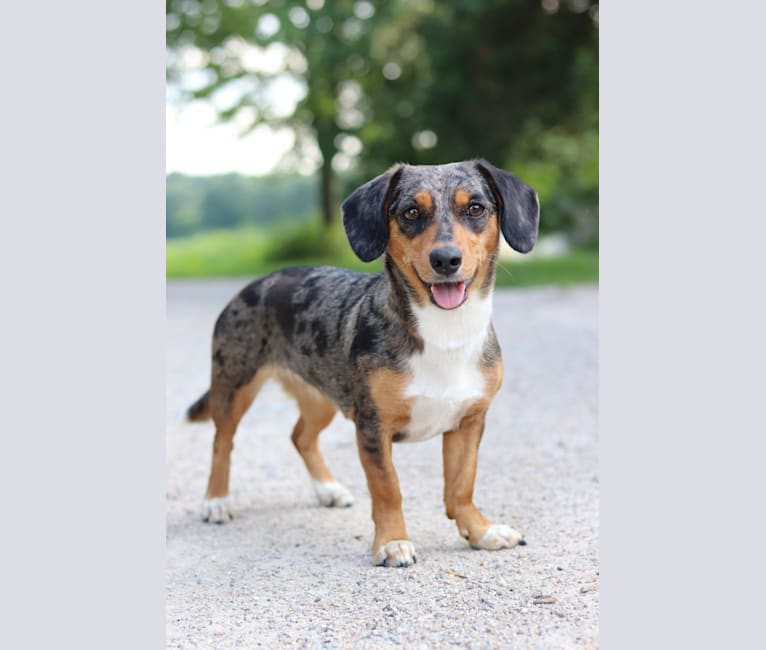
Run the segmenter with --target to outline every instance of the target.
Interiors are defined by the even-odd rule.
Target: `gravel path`
[[[443,512],[440,439],[394,447],[408,530],[418,552],[418,564],[406,569],[375,568],[369,563],[372,528],[369,498],[350,423],[338,415],[320,439],[329,467],[356,497],[351,509],[324,509],[317,504],[306,471],[288,439],[298,411],[277,385],[267,384],[239,427],[232,460],[231,491],[235,520],[223,526],[202,524],[198,512],[207,479],[213,435],[212,423],[186,424],[183,410],[208,387],[210,337],[215,318],[243,281],[169,282],[167,290],[167,642],[171,648],[391,648],[563,648],[598,647],[598,546],[597,381],[597,288],[497,290],[494,320],[505,362],[505,383],[490,409],[480,453],[475,502],[489,517],[524,532],[528,545],[498,552],[472,551]]]

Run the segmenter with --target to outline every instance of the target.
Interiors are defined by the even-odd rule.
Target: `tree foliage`
[[[299,168],[304,160],[317,162],[320,206],[328,223],[337,212],[340,190],[380,172],[396,161],[437,163],[482,156],[523,176],[540,190],[546,227],[568,228],[593,237],[597,200],[597,6],[585,0],[493,0],[393,0],[373,4],[366,0],[271,0],[168,0],[169,83],[190,98],[208,98],[216,103],[222,120],[235,119],[246,131],[261,123],[291,129],[297,137],[294,152],[285,162],[287,168]],[[284,101],[288,92],[295,92],[295,102]]]
[[[317,193],[314,178],[297,175],[274,175],[267,178],[249,178],[236,174],[208,177],[191,177],[175,173],[168,176],[166,186],[166,233],[169,238],[181,237],[200,231],[253,226],[266,228],[308,218],[316,213]]]

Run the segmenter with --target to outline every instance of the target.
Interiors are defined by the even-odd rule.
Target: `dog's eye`
[[[420,213],[417,208],[412,207],[404,211],[402,215],[405,219],[413,221],[418,219]]]
[[[475,218],[481,217],[485,212],[485,207],[477,203],[472,203],[468,208],[467,212],[468,216]]]

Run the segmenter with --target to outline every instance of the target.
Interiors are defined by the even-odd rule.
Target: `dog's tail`
[[[189,421],[194,422],[201,422],[210,419],[211,413],[209,403],[209,391],[206,391],[203,395],[188,408],[186,416]]]

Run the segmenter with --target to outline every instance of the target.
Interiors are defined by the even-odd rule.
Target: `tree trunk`
[[[338,209],[335,200],[333,170],[328,156],[325,156],[320,168],[320,203],[322,214],[323,223],[327,229],[334,223],[336,213]]]

